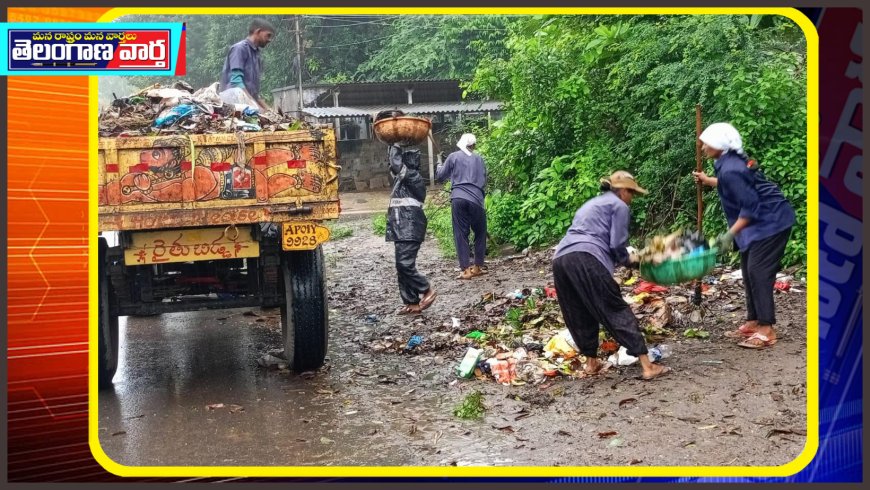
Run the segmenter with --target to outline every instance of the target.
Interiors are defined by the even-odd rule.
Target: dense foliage
[[[489,202],[491,233],[521,246],[549,244],[563,235],[578,205],[598,192],[598,179],[617,169],[632,171],[651,194],[632,205],[637,236],[694,224],[696,212],[695,188],[690,173],[695,166],[695,103],[702,104],[704,124],[728,120],[741,131],[748,154],[757,159],[766,175],[780,186],[800,215],[786,256],[789,264],[805,260],[806,227],[806,67],[804,39],[800,29],[787,18],[744,16],[538,17],[511,31],[508,57],[481,63],[468,89],[508,103],[506,115],[478,145],[486,157],[495,189]],[[705,194],[705,233],[722,232],[726,226],[714,190]],[[706,162],[706,171],[712,172],[712,162]]]

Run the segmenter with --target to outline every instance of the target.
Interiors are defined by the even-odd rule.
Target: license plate
[[[282,225],[282,247],[284,251],[299,250],[313,250],[320,244],[329,240],[330,236],[330,232],[328,228],[313,222],[284,222]]]
[[[169,230],[154,232],[138,232],[132,234],[132,245],[125,250],[125,265],[142,265],[209,260],[246,258],[259,257],[259,243],[253,240],[249,226]]]

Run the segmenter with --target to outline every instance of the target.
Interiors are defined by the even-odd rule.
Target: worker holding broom
[[[777,272],[781,269],[781,263],[792,228],[796,221],[793,208],[776,185],[766,180],[755,161],[749,159],[744,152],[741,136],[731,124],[715,123],[706,128],[699,138],[704,152],[709,158],[715,158],[715,177],[708,176],[703,172],[693,172],[695,181],[708,186],[716,187],[729,228],[716,240],[721,251],[729,251],[735,241],[739,247],[747,310],[746,322],[736,330],[726,333],[726,337],[742,339],[738,346],[753,349],[769,348],[778,341],[773,327],[776,322],[773,292]]]
[[[603,324],[618,343],[626,348],[628,354],[639,358],[643,380],[651,380],[670,372],[670,368],[655,364],[649,359],[647,347],[636,317],[623,298],[619,287],[612,277],[615,264],[637,266],[638,258],[627,250],[629,231],[629,206],[636,195],[647,193],[628,172],[618,171],[601,181],[602,194],[589,200],[580,207],[566,235],[558,245],[553,262],[553,275],[560,306],[566,325],[581,353],[588,359],[584,369],[585,374],[597,374],[603,366],[597,357],[599,344],[599,325]]]

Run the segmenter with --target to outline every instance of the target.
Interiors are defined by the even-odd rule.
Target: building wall
[[[390,178],[387,160],[387,145],[375,139],[337,141],[339,163],[342,167],[340,175],[340,192],[379,190],[390,189]],[[429,158],[427,145],[419,146],[421,153],[421,173],[428,183],[429,177]],[[435,162],[437,167],[437,156]]]

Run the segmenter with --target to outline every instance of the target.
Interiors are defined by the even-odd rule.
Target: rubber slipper
[[[748,327],[744,324],[735,330],[731,331],[725,333],[724,336],[728,338],[739,339],[743,339],[748,338],[755,334],[756,330],[750,327]]]
[[[758,350],[767,348],[771,347],[777,343],[777,339],[770,339],[766,336],[757,332],[742,342],[738,343],[737,345],[745,348]],[[753,342],[757,341],[761,343]]]
[[[414,307],[418,305],[407,305],[396,314],[399,315],[418,315],[422,314],[422,310],[418,307],[416,308]]]
[[[673,371],[670,367],[663,367],[662,372],[661,370],[658,374],[648,377],[642,376],[641,379],[645,381],[650,381],[667,375]]]
[[[425,296],[421,299],[420,306],[421,311],[428,309],[434,302],[437,297],[437,292],[431,290],[430,294]]]

